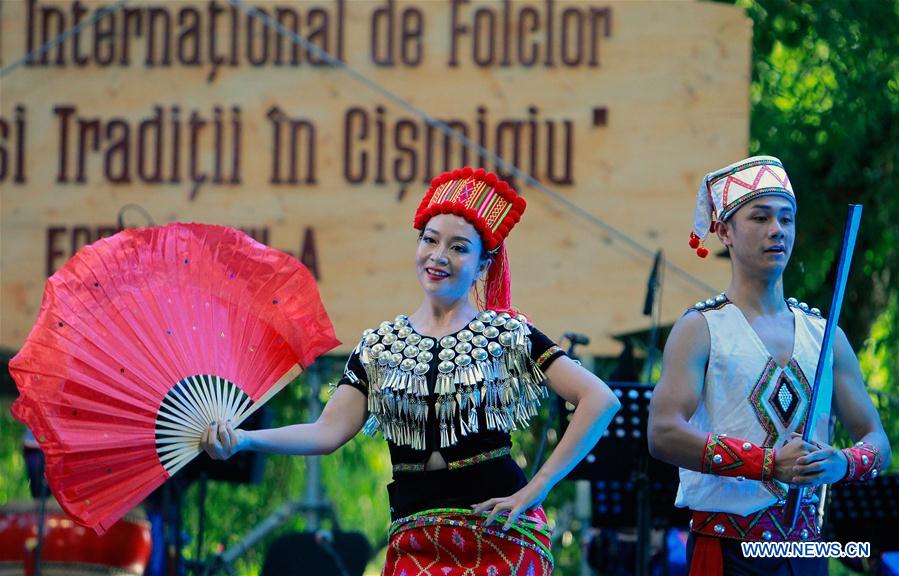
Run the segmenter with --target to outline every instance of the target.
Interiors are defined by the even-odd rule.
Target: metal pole
[[[312,533],[320,528],[320,512],[319,508],[322,503],[321,474],[319,456],[305,456],[307,466],[305,492],[305,501],[307,508],[305,512],[306,530]],[[320,416],[322,408],[319,398],[321,387],[321,377],[319,368],[313,363],[306,372],[310,395],[308,403],[308,421],[313,422]]]
[[[650,546],[652,514],[650,499],[649,459],[648,445],[640,450],[637,470],[635,476],[637,523],[636,566],[635,575],[640,576],[648,576],[650,572]],[[658,250],[647,288],[647,301],[644,307],[644,314],[650,315],[651,323],[646,361],[643,372],[643,384],[652,385],[653,374],[657,348],[661,307],[661,279],[664,269],[664,259],[663,250]]]
[[[592,522],[591,480],[579,480],[575,482],[576,497],[575,495],[575,516],[580,523],[581,541],[585,540],[584,536],[589,533]],[[593,572],[588,562],[588,556],[583,549],[581,553],[579,576],[592,576]]]

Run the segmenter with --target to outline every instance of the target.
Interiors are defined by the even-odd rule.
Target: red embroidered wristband
[[[764,481],[774,478],[775,452],[774,448],[764,448],[747,441],[722,435],[709,434],[707,438],[701,466],[701,473]]]
[[[846,456],[848,464],[846,474],[841,480],[844,482],[864,482],[876,478],[882,463],[882,458],[877,448],[870,444],[865,442],[857,442],[853,448],[845,448],[841,450]]]

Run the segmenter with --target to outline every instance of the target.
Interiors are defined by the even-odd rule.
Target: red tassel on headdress
[[[488,269],[485,285],[483,308],[500,312],[512,312],[511,305],[511,275],[507,252],[503,243],[495,255],[492,263]]]

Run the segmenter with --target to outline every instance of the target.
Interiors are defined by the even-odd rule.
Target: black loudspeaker
[[[899,550],[899,538],[896,538],[894,530],[899,521],[899,475],[881,475],[872,481],[856,484],[848,484],[838,483],[830,487],[830,507],[828,520],[825,524],[825,529],[832,533],[831,540],[843,542],[869,542],[875,548],[881,551],[892,551]]]
[[[224,461],[213,461],[207,454],[202,453],[182,470],[178,475],[185,484],[189,483],[201,477],[205,472],[207,479],[230,482],[240,484],[260,484],[264,471],[264,453],[255,451],[243,451]],[[263,406],[248,418],[240,427],[246,430],[256,430],[271,427],[272,413],[267,406]]]
[[[319,531],[315,533],[297,532],[285,534],[273,542],[267,553],[260,576],[362,576],[366,566],[372,555],[372,549],[364,535],[354,532],[338,532]]]

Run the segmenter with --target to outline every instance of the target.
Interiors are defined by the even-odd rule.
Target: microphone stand
[[[635,484],[637,500],[636,576],[650,576],[650,537],[651,513],[649,475],[649,462],[648,447],[639,451],[638,467],[635,477]],[[655,256],[652,270],[647,283],[647,289],[643,312],[644,316],[650,316],[651,322],[646,361],[643,370],[643,384],[648,385],[652,383],[659,329],[661,305],[661,281],[664,259],[663,253],[660,249]]]
[[[45,474],[45,460],[42,452],[40,458],[41,465],[40,476],[40,496],[39,509],[37,521],[37,541],[35,549],[34,568],[34,576],[41,576],[42,570],[41,566],[42,562],[43,542],[45,538],[45,528],[47,512],[48,488],[48,483]]]

